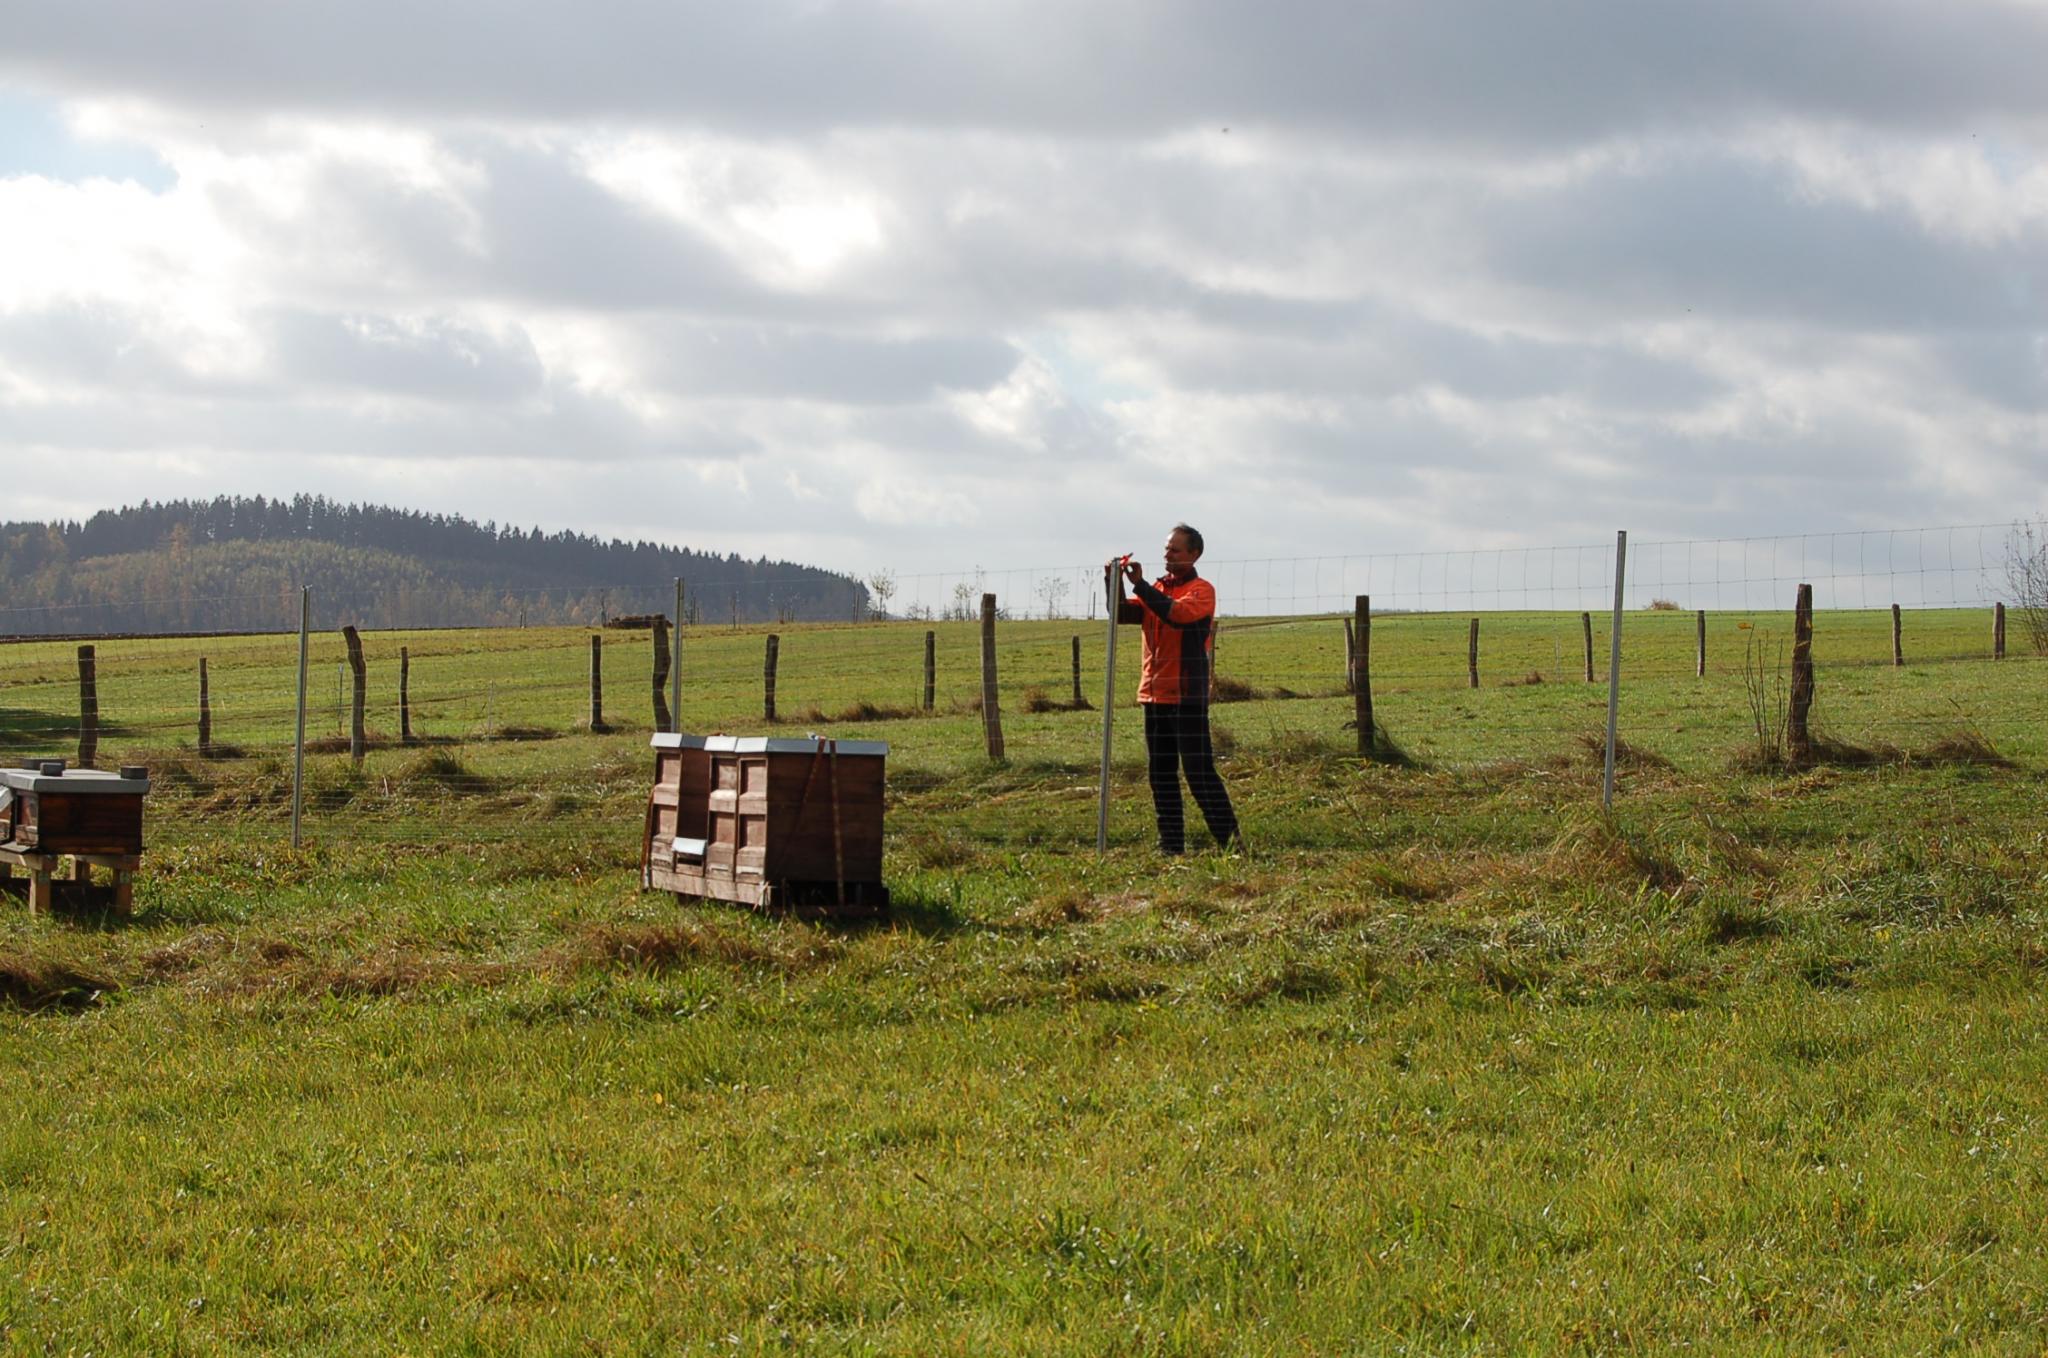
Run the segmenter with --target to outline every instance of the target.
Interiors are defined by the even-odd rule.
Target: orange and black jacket
[[[1168,574],[1151,584],[1136,584],[1137,599],[1120,598],[1119,622],[1142,624],[1144,647],[1138,702],[1148,704],[1207,704],[1210,700],[1216,601],[1214,587],[1195,574],[1178,581]]]

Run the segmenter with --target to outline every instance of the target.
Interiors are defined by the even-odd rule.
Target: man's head
[[[1166,571],[1175,578],[1184,578],[1193,573],[1195,563],[1203,553],[1203,538],[1199,531],[1184,523],[1179,523],[1169,533],[1163,550]]]

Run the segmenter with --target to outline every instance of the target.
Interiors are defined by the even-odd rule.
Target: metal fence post
[[[1615,774],[1616,742],[1621,651],[1621,631],[1623,618],[1626,550],[1626,530],[1617,532],[1615,585],[1610,644],[1609,686],[1602,796],[1603,811],[1611,812]]]
[[[291,841],[294,851],[302,846],[303,769],[304,765],[306,713],[307,708],[310,605],[310,587],[302,587],[301,610],[299,625],[299,647],[291,831]]]

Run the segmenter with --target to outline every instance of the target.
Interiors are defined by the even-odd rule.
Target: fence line
[[[203,807],[213,824],[277,825],[281,763],[310,756],[308,817],[324,832],[430,839],[450,833],[435,797],[489,797],[515,835],[536,806],[607,820],[606,802],[634,796],[639,741],[661,724],[696,730],[817,729],[836,734],[876,721],[910,760],[945,766],[1007,755],[1084,767],[1102,715],[1082,694],[1100,691],[1106,634],[1100,620],[1030,618],[990,590],[971,620],[680,625],[670,637],[655,629],[370,630],[315,590],[311,593],[306,725],[298,730],[296,633],[98,638],[89,661],[68,641],[0,644],[0,758],[89,754],[159,767],[163,792]],[[1619,610],[1400,609],[1353,595],[1341,611],[1223,617],[1217,633],[1217,728],[1240,749],[1400,752],[1438,769],[1489,768],[1567,755],[1601,725],[1595,714],[1616,698],[1620,738],[1633,749],[1712,767],[1750,740],[1749,679],[1799,638],[1792,607],[1802,585],[1812,597],[1818,690],[1809,736],[1836,750],[1849,738],[1911,752],[1969,730],[2023,761],[2048,755],[2026,694],[2040,681],[2028,643],[2001,661],[1997,611],[1987,589],[1950,608],[1926,602],[1934,594],[1968,594],[1959,543],[1976,542],[1978,580],[1989,580],[1983,532],[1912,529],[1948,555],[1875,558],[1872,534],[1853,557],[1849,537],[1630,545]],[[548,793],[532,744],[618,730],[565,760],[566,770],[602,797]],[[1295,576],[1325,589],[1343,568],[1385,582],[1411,568],[1402,557],[1309,560]],[[1549,588],[1553,577],[1486,575],[1504,553],[1472,553],[1456,573],[1415,578],[1469,583],[1476,563],[1482,594]],[[1598,557],[1615,592],[1615,548],[1550,549],[1575,572]],[[1873,589],[1919,580],[1918,598],[1876,600]],[[1817,580],[1781,580],[1793,562],[1833,566]],[[1591,671],[1596,648],[1611,650],[1618,686]],[[1138,666],[1128,659],[1118,673],[1119,702],[1130,702]],[[1135,722],[1117,728],[1119,758],[1136,758]],[[1699,606],[1719,594],[1746,600],[1732,609]]]

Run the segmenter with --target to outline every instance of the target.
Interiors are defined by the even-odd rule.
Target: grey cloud
[[[149,334],[145,318],[131,309],[108,303],[70,302],[41,310],[0,313],[0,364],[14,371],[67,384],[83,384],[123,390],[152,390],[190,385],[184,372],[163,344]]]
[[[406,326],[375,316],[340,317],[302,312],[286,312],[273,320],[272,329],[280,380],[387,394],[460,401],[512,401],[539,393],[546,377],[539,358],[523,331],[504,339],[447,318]]]
[[[1932,352],[1941,370],[1964,389],[2013,411],[2041,415],[2048,412],[2048,317],[2042,318],[2041,328],[2031,331],[1942,337],[1932,342]]]
[[[207,396],[149,394],[122,403],[0,404],[0,446],[141,452],[202,449],[224,454],[267,452],[283,457],[352,457],[366,460],[429,461],[489,457],[509,467],[522,463],[626,464],[658,459],[728,461],[756,450],[753,440],[703,416],[652,425],[613,400],[563,388],[521,401],[477,405],[367,399],[353,393],[322,398],[300,393],[223,401]]]
[[[1489,335],[1363,303],[1353,308],[1350,332],[1313,342],[1213,330],[1170,333],[1148,349],[1179,388],[1223,392],[1270,392],[1342,396],[1388,396],[1436,386],[1476,400],[1497,402],[1549,397],[1582,398],[1619,412],[1681,409],[1694,406],[1726,390],[1725,382],[1693,366],[1612,342],[1553,341],[1513,335]]]
[[[644,368],[652,384],[671,393],[715,397],[783,397],[861,405],[925,401],[941,390],[980,389],[1000,381],[1014,368],[1019,354],[1009,343],[991,336],[968,333],[891,338],[791,326],[714,323],[668,318],[636,328],[636,341],[648,355]]]
[[[1827,327],[1927,331],[2038,326],[2048,311],[2047,240],[1975,247],[1931,236],[1900,213],[1808,198],[1781,172],[1718,157],[1664,166],[1647,175],[1609,174],[1583,186],[1529,197],[1501,222],[1490,247],[1491,263],[1507,279],[1545,292],[1565,309],[1593,313],[1766,317]]]
[[[117,88],[193,103],[609,118],[675,119],[789,129],[930,122],[1053,131],[1147,131],[1213,121],[1346,127],[1423,140],[1472,139],[1508,144],[1595,138],[1609,131],[1726,112],[1790,111],[1818,117],[1943,126],[2003,114],[2035,119],[2048,112],[2048,91],[2038,77],[2048,45],[2048,16],[2033,7],[1997,3],[1927,5],[1898,0],[1735,1],[1713,5],[1645,5],[1636,0],[1570,0],[1538,6],[1438,0],[1304,1],[1277,10],[1216,0],[1105,5],[1076,0],[938,7],[769,0],[747,5],[676,4],[655,0],[507,8],[474,0],[428,5],[279,6],[256,0],[201,0],[171,8],[141,0],[14,6],[4,71],[74,90]]]

